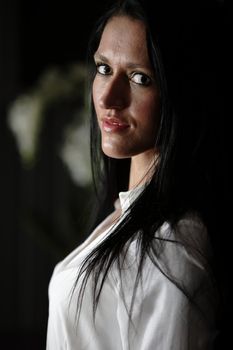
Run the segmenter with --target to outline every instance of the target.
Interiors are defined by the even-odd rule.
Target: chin
[[[112,148],[109,147],[105,148],[107,147],[102,147],[102,150],[105,155],[111,158],[118,159],[124,159],[132,157],[130,156],[132,155],[127,152],[121,151],[123,150],[119,150]]]
[[[130,157],[129,155],[125,155],[114,152],[108,152],[103,150],[103,153],[110,158],[119,159],[123,159],[130,158]]]

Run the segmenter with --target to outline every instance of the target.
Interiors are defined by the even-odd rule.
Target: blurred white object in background
[[[69,169],[71,176],[74,182],[83,187],[88,186],[91,182],[90,156],[89,147],[89,128],[87,124],[88,123],[84,123],[80,125],[69,125],[65,131],[65,140],[61,149],[60,155],[63,161]]]
[[[82,63],[76,63],[68,66],[63,69],[56,67],[52,67],[43,72],[34,86],[25,94],[19,95],[16,100],[11,103],[8,109],[8,124],[15,137],[17,145],[23,166],[29,169],[33,167],[37,159],[37,153],[40,147],[40,134],[45,122],[45,118],[50,118],[50,110],[52,106],[58,115],[62,118],[65,126],[62,132],[61,142],[62,146],[58,150],[60,158],[68,169],[72,180],[79,186],[83,187],[88,186],[91,182],[91,170],[89,150],[89,132],[87,122],[87,111],[85,91],[85,87],[87,80],[87,67]],[[64,102],[65,110],[61,111],[60,108],[62,101]]]
[[[42,117],[41,119],[42,111],[42,105],[39,96],[33,94],[31,95],[23,95],[17,98],[10,106],[8,112],[8,124],[16,139],[16,142],[18,147],[19,153],[24,164],[27,165],[33,164],[34,159],[38,143],[38,135],[40,131],[42,122]]]

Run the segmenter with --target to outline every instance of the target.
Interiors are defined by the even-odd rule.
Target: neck
[[[158,155],[151,151],[147,151],[147,152],[132,157],[131,160],[130,168],[129,185],[129,190],[134,188],[140,185],[142,185],[149,181],[153,175],[156,163],[156,159],[158,158]]]

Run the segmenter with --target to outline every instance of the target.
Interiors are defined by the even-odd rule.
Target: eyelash
[[[145,87],[150,85],[152,83],[152,79],[147,75],[144,73],[138,72],[134,72],[129,75],[129,79],[134,83],[138,85],[145,86]],[[111,73],[111,69],[107,64],[98,62],[100,63],[96,63],[96,73],[104,76],[106,75],[110,75]],[[141,82],[135,81],[132,79],[136,76],[142,76],[140,77],[146,80],[145,82]],[[109,70],[109,72],[105,73],[100,71],[100,67],[108,68]]]

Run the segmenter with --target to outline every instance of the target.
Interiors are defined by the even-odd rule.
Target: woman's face
[[[153,156],[155,152],[154,145],[159,122],[160,104],[159,93],[155,78],[148,55],[146,40],[146,31],[143,22],[132,19],[126,16],[118,16],[112,18],[107,24],[103,32],[99,46],[94,56],[97,71],[93,84],[93,100],[101,133],[103,152],[108,156],[114,158],[128,158],[140,154],[144,154]]]

